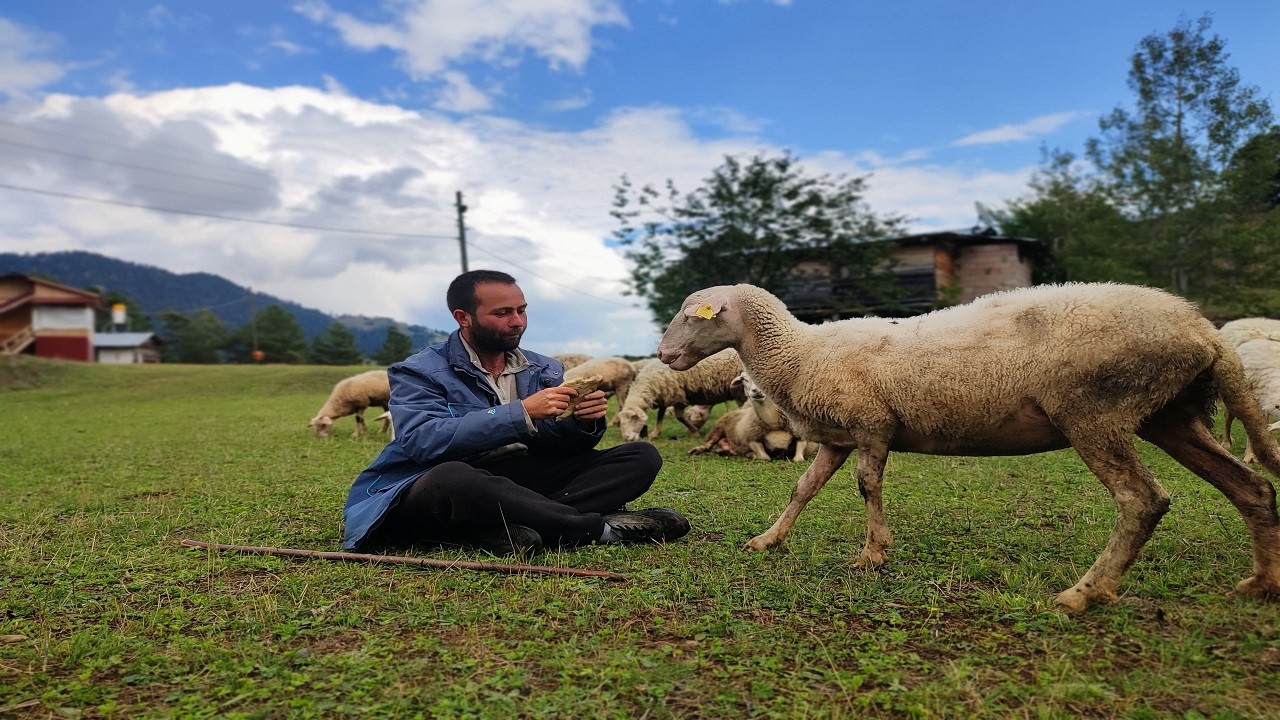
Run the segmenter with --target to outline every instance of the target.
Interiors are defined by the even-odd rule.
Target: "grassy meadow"
[[[685,454],[695,444],[674,421],[658,441],[667,463],[647,501],[682,510],[694,524],[690,537],[664,546],[600,546],[547,553],[536,563],[623,572],[626,582],[560,576],[423,569],[220,553],[179,547],[179,539],[337,551],[341,509],[350,480],[383,446],[381,435],[354,440],[352,419],[338,420],[333,439],[317,440],[306,425],[336,380],[365,368],[290,366],[97,366],[0,357],[0,718],[290,717],[925,718],[1280,718],[1280,605],[1231,596],[1231,589],[1251,568],[1242,520],[1221,495],[1147,444],[1139,447],[1174,498],[1173,506],[1125,580],[1120,603],[1069,616],[1050,607],[1052,596],[1073,583],[1104,546],[1115,515],[1108,494],[1070,451],[1018,458],[890,457],[884,503],[896,543],[884,568],[854,569],[863,536],[863,511],[849,463],[809,506],[782,550],[752,554],[741,547],[781,512],[802,466]],[[453,560],[494,560],[477,551],[431,550],[419,554]],[[603,444],[621,442],[612,428]]]

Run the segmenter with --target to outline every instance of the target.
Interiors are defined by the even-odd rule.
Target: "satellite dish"
[[[994,234],[996,231],[997,220],[993,212],[981,202],[975,201],[975,208],[978,220],[978,224],[971,230],[975,234]]]

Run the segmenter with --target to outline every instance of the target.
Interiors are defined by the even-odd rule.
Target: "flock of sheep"
[[[660,436],[665,415],[671,414],[687,427],[690,435],[699,435],[715,404],[735,400],[740,407],[726,412],[710,430],[708,442],[690,451],[691,455],[708,452],[767,460],[782,456],[802,461],[807,444],[794,433],[787,418],[746,375],[735,351],[728,349],[691,370],[677,373],[652,357],[634,362],[620,357],[594,357],[578,354],[562,354],[554,356],[564,364],[566,381],[589,376],[601,376],[600,389],[615,396],[619,410],[609,422],[619,426],[624,441]],[[339,380],[309,424],[318,437],[329,437],[336,419],[353,415],[356,425],[353,436],[360,437],[368,432],[363,412],[372,406],[383,410],[374,420],[380,421],[382,431],[394,437],[388,410],[389,386],[385,370],[372,370]],[[652,437],[647,428],[651,409],[657,410]]]
[[[889,451],[955,455],[1010,455],[1073,447],[1112,495],[1119,511],[1111,540],[1085,576],[1054,600],[1068,611],[1115,600],[1120,579],[1169,507],[1170,497],[1135,453],[1133,435],[1147,439],[1223,492],[1242,514],[1254,544],[1254,574],[1237,584],[1237,591],[1250,596],[1280,597],[1280,526],[1272,483],[1230,454],[1231,424],[1240,419],[1248,437],[1245,462],[1257,462],[1280,477],[1280,452],[1265,416],[1280,418],[1280,320],[1248,317],[1216,329],[1187,301],[1154,289],[1105,283],[1040,286],[991,294],[965,305],[904,319],[858,318],[819,325],[802,324],[775,296],[750,284],[710,288],[691,295],[665,332],[656,358],[631,363],[623,358],[559,355],[568,379],[596,374],[617,398],[616,423],[625,442],[656,437],[668,412],[698,436],[714,404],[736,400],[739,407],[725,412],[691,454],[710,452],[766,460],[780,457],[799,462],[815,446],[818,452],[776,523],[747,544],[758,551],[781,544],[805,505],[856,450],[858,488],[866,503],[867,536],[858,565],[882,564],[892,540],[881,505],[882,474]],[[364,433],[363,409],[381,406],[384,430],[388,430],[386,371],[375,370],[340,381],[310,424],[319,436],[328,436],[334,419],[354,414],[359,435]],[[1221,399],[1228,418],[1221,442],[1212,433],[1212,413]],[[650,410],[657,410],[652,434],[648,429]]]

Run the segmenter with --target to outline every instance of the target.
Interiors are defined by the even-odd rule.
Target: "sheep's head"
[[[647,426],[648,414],[645,410],[632,406],[627,406],[618,411],[616,415],[622,439],[627,442],[634,442],[647,436]]]
[[[687,421],[700,429],[705,423],[709,417],[710,411],[710,406],[704,405],[693,405],[686,408],[684,412],[684,417]]]
[[[766,396],[763,390],[744,372],[735,378],[733,383],[737,383],[744,395],[747,401],[759,403],[765,400]]]
[[[658,347],[658,358],[675,370],[686,370],[708,356],[734,345],[740,323],[735,321],[736,309],[733,299],[734,286],[719,286],[698,291],[687,297],[679,311],[668,326]]]
[[[309,422],[308,426],[313,428],[317,437],[326,438],[330,436],[331,431],[333,424],[333,419],[327,416],[319,415],[314,418]]]

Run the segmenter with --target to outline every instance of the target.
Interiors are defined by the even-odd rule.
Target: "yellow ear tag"
[[[716,313],[710,304],[699,307],[695,312],[696,315],[705,319],[711,319],[716,317]]]

